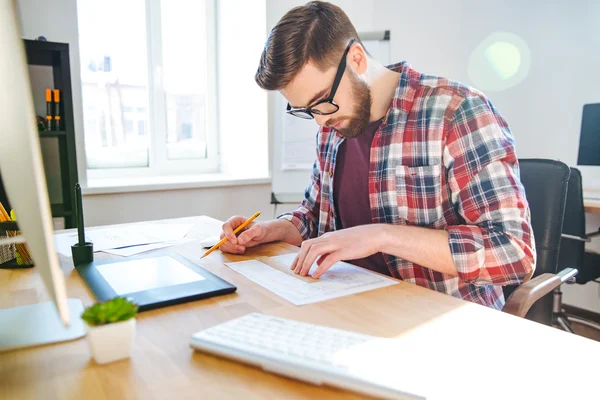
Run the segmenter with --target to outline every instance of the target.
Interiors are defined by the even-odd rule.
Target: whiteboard
[[[275,128],[272,181],[272,203],[298,203],[304,198],[304,191],[310,182],[312,168],[316,158],[316,135],[318,131],[318,126],[314,120],[305,120],[286,114],[287,100],[277,91],[276,98],[274,124]],[[368,53],[384,65],[390,65],[390,30],[384,31],[366,32],[359,35]]]

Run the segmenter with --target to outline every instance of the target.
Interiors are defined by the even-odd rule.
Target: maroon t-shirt
[[[345,139],[338,148],[336,159],[333,187],[334,195],[334,204],[339,224],[344,228],[349,228],[362,225],[372,224],[368,182],[370,165],[370,150],[375,133],[383,120],[378,120],[369,124],[358,138]],[[354,264],[387,275],[391,275],[381,252],[369,257],[357,260],[350,260]]]

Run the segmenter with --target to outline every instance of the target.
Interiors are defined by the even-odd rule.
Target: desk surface
[[[600,214],[600,200],[585,200],[584,203],[585,212],[591,214]]]
[[[584,204],[585,212],[591,214],[600,214],[600,190],[584,189]]]
[[[195,241],[173,249],[238,287],[235,294],[140,313],[137,318],[137,333],[132,358],[101,366],[91,359],[85,339],[0,354],[0,397],[8,399],[118,399],[122,398],[165,399],[209,398],[266,399],[362,398],[358,395],[333,389],[313,386],[264,372],[259,369],[193,351],[189,346],[190,336],[198,330],[256,311],[293,319],[376,335],[395,338],[405,347],[405,356],[398,360],[398,379],[423,381],[423,391],[430,399],[537,398],[598,398],[596,364],[600,358],[600,343],[403,282],[394,286],[305,306],[294,306],[223,265],[224,260],[239,260],[249,257],[295,252],[297,248],[283,244],[269,244],[256,249],[245,256],[223,256],[219,251],[200,261],[203,250]],[[49,300],[35,268],[30,270],[0,270],[0,307],[9,307]],[[69,296],[82,299],[85,305],[93,304],[93,297],[67,258],[61,258]],[[202,238],[220,231],[220,222],[206,217],[194,217],[195,226],[188,236]],[[103,253],[96,253],[96,259],[111,257]],[[582,366],[588,360],[591,367]]]

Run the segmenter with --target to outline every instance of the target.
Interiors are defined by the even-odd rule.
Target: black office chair
[[[509,313],[551,326],[552,321],[553,301],[552,291],[566,281],[573,278],[577,273],[576,269],[568,268],[558,273],[559,252],[570,169],[566,164],[558,161],[542,159],[519,159],[521,181],[525,189],[531,212],[531,222],[537,253],[536,269],[531,279],[517,287],[506,285],[503,289],[506,301],[503,311]]]
[[[585,243],[591,241],[591,237],[600,235],[600,231],[586,234],[586,227],[582,180],[581,172],[575,168],[571,168],[563,226],[559,262],[559,269],[570,267],[577,269],[576,283],[583,284],[600,278],[600,254],[585,250]],[[559,286],[554,293],[553,325],[569,332],[573,332],[570,321],[575,321],[600,330],[600,324],[577,317],[567,315],[564,311],[562,305],[562,293]]]

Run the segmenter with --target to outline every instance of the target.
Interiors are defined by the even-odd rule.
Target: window
[[[85,146],[88,178],[118,177],[124,175],[162,175],[178,173],[214,172],[218,170],[216,71],[215,43],[216,39],[214,0],[94,0],[77,0]]]

